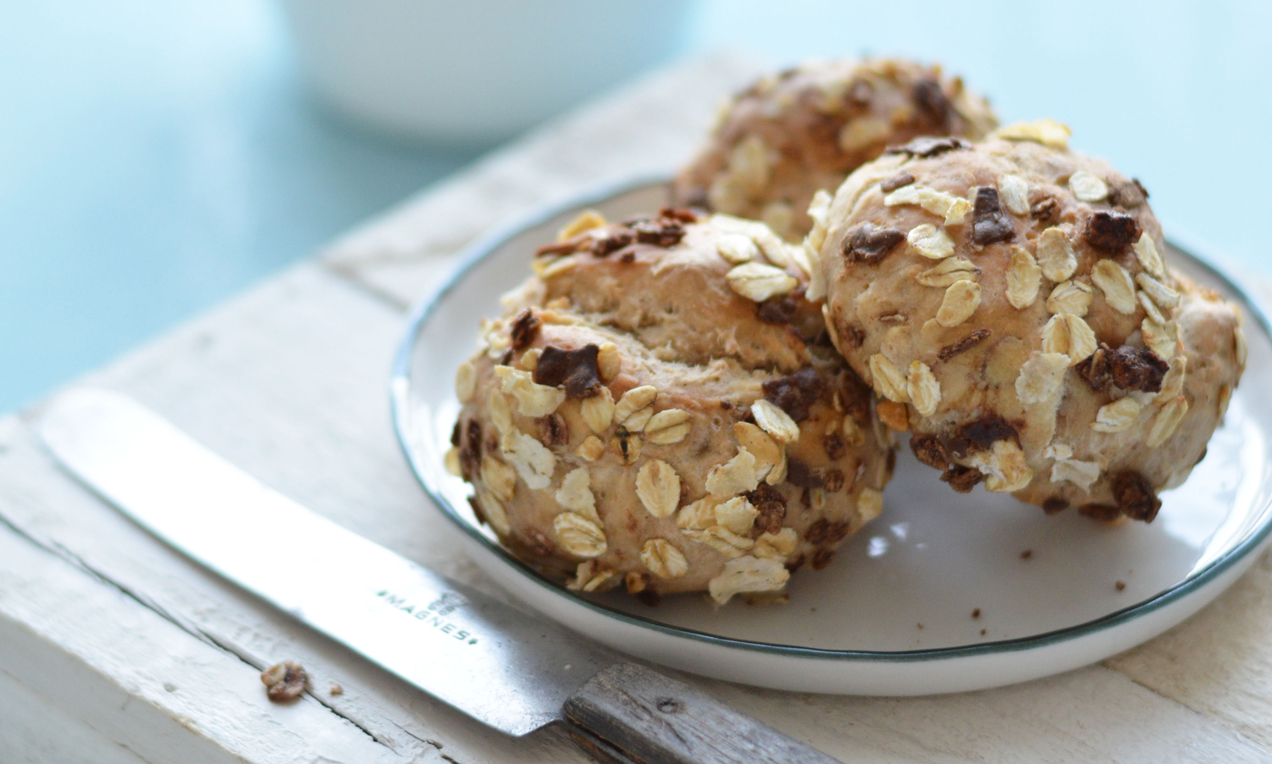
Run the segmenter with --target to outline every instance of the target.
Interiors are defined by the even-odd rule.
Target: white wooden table
[[[22,416],[0,420],[0,762],[153,762],[569,762],[585,760],[559,731],[545,730],[517,742],[489,731],[196,567],[145,534],[59,472],[39,448]],[[358,533],[444,573],[490,589],[482,574],[456,551],[451,532],[413,482],[390,431],[386,384],[391,353],[403,330],[404,309],[451,265],[453,253],[494,224],[599,183],[671,168],[686,157],[705,129],[718,97],[755,74],[748,62],[717,58],[678,67],[557,122],[339,241],[318,261],[301,265],[85,379],[133,395],[265,482]],[[846,762],[879,761],[1223,761],[1272,761],[1272,558],[1266,556],[1224,596],[1180,627],[1128,654],[1059,677],[1004,689],[936,698],[882,699],[796,695],[692,678],[687,681]],[[284,659],[300,660],[315,678],[315,693],[290,706],[270,704],[257,677],[262,667]]]

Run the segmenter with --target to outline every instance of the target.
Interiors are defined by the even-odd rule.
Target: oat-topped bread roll
[[[891,428],[912,431],[911,445],[919,460],[936,468],[955,490],[967,491],[984,478],[986,487],[1057,512],[1073,504],[1094,517],[1152,520],[1160,505],[1156,492],[1179,484],[1202,456],[1246,361],[1238,309],[1168,268],[1162,258],[1163,238],[1142,186],[1098,160],[1067,150],[1068,128],[1046,121],[1005,127],[984,143],[921,139],[854,172],[831,200],[823,195],[812,211],[821,222],[808,237],[826,280],[808,290],[814,299],[824,290],[837,347],[883,398],[879,415]]]
[[[543,247],[534,264],[537,275],[505,298],[505,316],[483,326],[483,349],[459,370],[456,389],[463,406],[456,426],[451,467],[475,485],[474,508],[511,551],[547,573],[569,579],[569,586],[591,592],[624,582],[628,590],[648,599],[663,593],[708,590],[719,603],[738,593],[780,597],[791,569],[827,565],[840,541],[881,512],[883,487],[892,470],[891,436],[874,418],[871,392],[837,355],[827,338],[819,309],[801,297],[807,275],[789,260],[790,248],[760,224],[720,217],[700,221],[687,211],[665,210],[657,217],[608,226],[589,214],[565,230],[559,242]]]
[[[986,100],[966,90],[960,78],[944,76],[939,66],[926,66],[903,60],[841,60],[808,64],[761,79],[724,105],[708,142],[696,159],[679,173],[674,190],[679,203],[764,221],[789,242],[799,240],[813,225],[805,211],[817,189],[835,190],[853,169],[878,156],[887,146],[904,143],[920,135],[954,135],[978,140],[998,123]]]

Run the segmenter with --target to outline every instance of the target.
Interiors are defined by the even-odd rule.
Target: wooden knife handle
[[[595,757],[605,761],[642,764],[759,764],[766,761],[799,764],[838,764],[836,760],[781,733],[682,683],[636,664],[617,664],[595,675],[568,699],[563,707],[567,720],[578,728],[570,731],[575,740]]]

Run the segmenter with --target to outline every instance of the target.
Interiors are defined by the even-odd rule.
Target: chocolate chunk
[[[526,308],[517,315],[511,326],[511,348],[518,352],[532,344],[539,332],[542,322],[534,313],[532,309]]]
[[[1046,197],[1032,204],[1030,208],[1030,216],[1044,225],[1050,225],[1058,219],[1060,212],[1059,202],[1054,197]]]
[[[949,446],[951,453],[958,458],[962,458],[971,452],[988,450],[997,440],[1011,440],[1019,444],[1019,435],[1013,426],[997,415],[987,415],[976,421],[961,426],[955,437],[950,439]]]
[[[764,323],[781,325],[791,323],[797,313],[798,307],[795,301],[788,295],[777,298],[773,298],[760,303],[757,307],[757,317]]]
[[[826,519],[821,519],[811,525],[805,535],[805,540],[811,544],[836,543],[844,538],[847,534],[850,526],[848,522],[833,523]]]
[[[830,564],[834,557],[835,553],[833,549],[825,548],[815,550],[810,562],[811,568],[815,570],[819,570]]]
[[[896,461],[896,451],[890,448],[887,452],[886,461],[885,463],[887,476],[890,478],[895,471]]]
[[[880,189],[885,193],[889,193],[897,189],[911,184],[915,182],[915,178],[908,172],[903,171],[886,179],[880,183]]]
[[[941,348],[938,352],[938,358],[942,361],[947,361],[972,347],[991,336],[991,331],[984,328],[980,328],[973,331],[966,336],[956,342]]]
[[[466,429],[465,437],[459,451],[459,457],[461,469],[461,474],[464,480],[471,482],[478,473],[480,467],[482,451],[482,430],[481,425],[475,418],[469,420]]]
[[[581,237],[573,237],[566,240],[547,244],[539,246],[535,251],[535,257],[551,255],[566,255],[577,251],[582,243]]]
[[[1102,392],[1111,380],[1108,362],[1109,347],[1102,343],[1092,355],[1080,362],[1074,367],[1076,372],[1093,391]]]
[[[1057,496],[1053,496],[1045,500],[1042,506],[1045,513],[1049,515],[1058,513],[1066,509],[1070,506],[1070,502],[1065,498]]]
[[[876,226],[869,223],[857,227],[845,241],[844,255],[850,262],[872,264],[878,263],[886,257],[892,249],[905,239],[905,234],[894,228]]]
[[[564,385],[567,396],[571,398],[589,398],[599,394],[601,384],[598,367],[598,359],[599,347],[593,343],[575,350],[566,350],[553,346],[545,346],[533,374],[533,380],[539,384],[556,387]]]
[[[744,495],[759,513],[754,522],[754,527],[761,532],[778,533],[782,526],[782,522],[786,515],[786,505],[782,493],[767,483],[760,483],[755,490]]]
[[[918,158],[924,158],[933,157],[951,151],[971,148],[972,144],[960,138],[952,137],[940,137],[922,136],[912,140],[906,144],[888,147],[884,154],[904,154]]]
[[[855,325],[849,324],[841,328],[839,333],[842,341],[852,348],[859,348],[863,344],[865,337],[863,329]]]
[[[1155,518],[1161,506],[1161,502],[1156,495],[1151,483],[1138,472],[1127,470],[1116,473],[1112,478],[1111,486],[1118,509],[1129,518],[1150,522]]]
[[[826,470],[824,478],[824,490],[831,493],[837,492],[843,489],[846,479],[842,470],[834,468]]]
[[[788,571],[794,572],[804,565],[805,560],[805,556],[801,553],[794,558],[787,562],[785,566]]]
[[[616,251],[631,244],[635,239],[635,235],[632,230],[617,225],[607,235],[593,240],[591,247],[591,253],[597,257],[604,258]]]
[[[457,448],[461,445],[462,430],[460,421],[458,419],[452,429],[452,432],[450,438],[450,442],[452,446]]]
[[[553,413],[540,418],[538,422],[540,433],[540,441],[547,447],[567,445],[569,438],[568,424],[561,414]]]
[[[476,519],[479,524],[489,524],[476,496],[468,496],[468,501]]]
[[[782,409],[797,422],[802,422],[809,417],[811,407],[825,390],[825,383],[813,368],[805,368],[793,374],[764,382],[762,386],[765,399]]]
[[[686,224],[697,223],[698,217],[692,209],[677,208],[666,206],[659,209],[659,217],[680,222]]]
[[[1008,216],[1002,208],[997,189],[981,186],[977,191],[973,209],[972,240],[975,244],[984,245],[1011,240],[1014,236],[1014,229]]]
[[[823,438],[823,447],[828,457],[832,460],[838,460],[846,454],[848,446],[846,442],[840,433],[833,431],[826,433]]]
[[[806,488],[824,488],[825,481],[819,470],[812,469],[803,461],[793,457],[788,457],[787,481],[796,486]]]
[[[1083,235],[1086,241],[1095,248],[1114,254],[1121,253],[1138,239],[1142,229],[1137,219],[1130,214],[1108,210],[1101,210],[1093,213],[1087,222]]]
[[[510,347],[501,354],[498,364],[506,366],[511,364],[514,357],[514,352],[511,347]]]
[[[943,127],[947,127],[952,111],[951,105],[943,90],[939,81],[932,78],[922,78],[913,86],[913,98],[920,111],[929,119],[937,125]]]
[[[916,435],[910,438],[910,447],[917,460],[926,465],[941,470],[946,470],[949,463],[949,453],[936,435]]]
[[[1115,520],[1121,516],[1121,512],[1117,507],[1104,504],[1092,503],[1081,505],[1078,509],[1079,513],[1085,516],[1098,520],[1108,522]]]
[[[676,220],[660,219],[655,221],[643,221],[633,224],[632,229],[638,242],[663,247],[671,247],[680,242],[685,232],[683,225]]]
[[[941,481],[948,483],[953,490],[960,493],[968,493],[984,478],[983,474],[974,468],[958,465],[953,465],[940,476]]]
[[[1169,368],[1167,363],[1150,350],[1124,345],[1107,353],[1107,367],[1112,380],[1118,387],[1128,391],[1159,392],[1163,379]]]
[[[1148,198],[1148,193],[1138,179],[1131,179],[1129,182],[1112,187],[1109,192],[1108,201],[1111,205],[1118,206],[1127,209],[1133,209],[1145,203]]]

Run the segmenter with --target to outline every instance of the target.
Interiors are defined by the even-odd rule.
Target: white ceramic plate
[[[499,314],[498,296],[527,277],[533,250],[579,211],[592,206],[613,219],[655,210],[667,199],[666,183],[660,180],[637,183],[550,210],[473,246],[454,275],[415,311],[394,368],[392,399],[398,436],[411,466],[440,511],[457,526],[472,558],[517,598],[554,620],[618,649],[669,666],[722,679],[782,689],[843,694],[911,695],[973,690],[1038,678],[1092,663],[1141,643],[1185,619],[1227,588],[1256,558],[1272,530],[1272,465],[1269,461],[1272,408],[1257,395],[1272,388],[1272,338],[1260,309],[1213,265],[1172,245],[1170,262],[1196,279],[1238,301],[1245,312],[1250,355],[1245,376],[1205,457],[1182,487],[1162,493],[1163,506],[1155,522],[1106,527],[1070,511],[1051,516],[1002,494],[954,494],[902,446],[882,516],[845,543],[829,567],[792,576],[789,605],[753,607],[740,602],[717,608],[704,596],[668,597],[652,609],[621,592],[581,596],[545,579],[506,553],[468,508],[468,486],[443,470],[443,458],[459,406],[453,394],[454,371],[473,351],[479,318]]]

